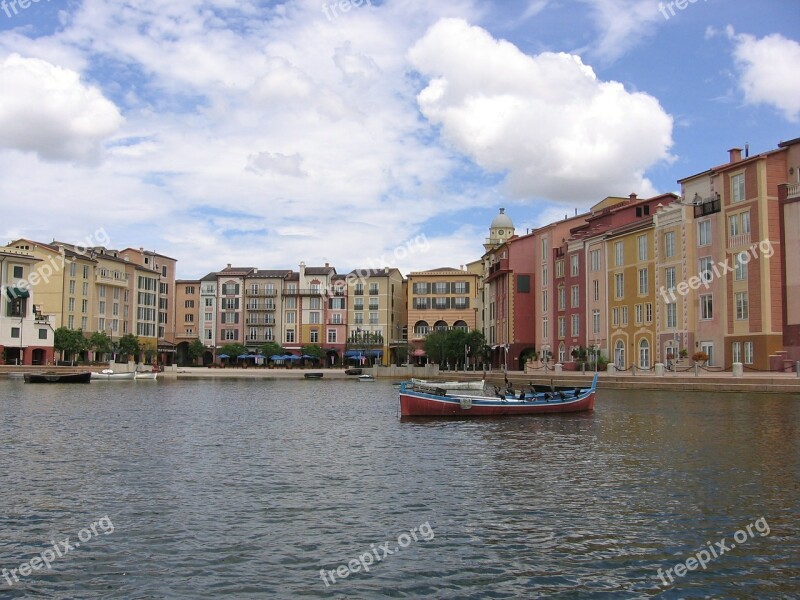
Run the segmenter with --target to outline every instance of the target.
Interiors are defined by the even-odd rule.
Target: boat
[[[363,371],[362,370],[361,368],[349,368],[345,370],[345,374],[348,375],[361,375]]]
[[[122,372],[118,373],[109,369],[105,369],[100,372],[91,372],[91,380],[108,381],[127,381],[134,380],[135,376],[135,372]]]
[[[91,383],[91,372],[73,373],[44,372],[42,373],[28,373],[24,374],[24,379],[25,383]]]
[[[153,381],[157,380],[158,372],[156,371],[135,371],[135,380],[146,380]]]
[[[412,378],[411,381],[414,385],[430,386],[443,389],[456,391],[459,390],[484,390],[485,380],[473,381],[452,381],[438,382]]]
[[[564,413],[588,411],[593,411],[598,377],[595,373],[591,386],[587,388],[572,388],[568,391],[533,393],[521,392],[519,397],[509,394],[499,393],[495,396],[476,396],[448,394],[448,390],[433,386],[424,386],[407,382],[402,385],[400,391],[400,413],[402,417],[435,416],[495,416]]]
[[[304,378],[307,379],[321,379],[324,377],[324,373],[320,372],[311,372],[307,373],[304,373]]]
[[[374,376],[367,374],[362,374],[357,378],[359,382],[374,382],[375,380]]]

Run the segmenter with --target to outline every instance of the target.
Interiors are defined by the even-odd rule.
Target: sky
[[[404,272],[465,264],[480,257],[491,219],[505,206],[519,234],[586,209],[606,197],[680,192],[677,180],[728,161],[727,149],[749,144],[751,154],[774,149],[779,142],[800,137],[800,2],[796,0],[495,0],[300,0],[284,2],[240,0],[0,0],[0,239],[4,244],[19,238],[80,243],[106,240],[110,248],[142,247],[178,259],[178,277],[191,280],[232,265],[274,269],[331,264],[342,274],[354,268],[396,266]]]

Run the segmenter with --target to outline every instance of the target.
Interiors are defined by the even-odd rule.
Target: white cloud
[[[800,43],[794,40],[788,39],[779,34],[772,34],[760,39],[748,34],[736,34],[730,25],[727,29],[728,36],[735,42],[734,57],[739,71],[740,79],[739,83],[744,93],[745,101],[750,104],[769,104],[780,110],[789,121],[796,122],[800,119],[800,79],[797,75],[797,67],[800,62]]]
[[[0,64],[0,147],[34,153],[44,160],[57,161],[93,162],[101,157],[103,142],[116,132],[124,120],[115,105],[104,97],[98,88],[83,84],[78,73],[35,58],[25,58],[13,53]]]
[[[654,27],[658,23],[663,23],[665,19],[658,9],[659,5],[655,0],[582,0],[589,5],[589,11],[599,35],[598,39],[590,49],[591,54],[607,62],[613,62],[628,52],[644,38]]]
[[[430,82],[417,98],[424,116],[441,128],[443,138],[488,171],[505,173],[509,193],[516,197],[541,197],[565,201],[581,201],[632,190],[645,197],[656,192],[642,173],[656,162],[670,159],[672,120],[655,98],[643,93],[628,93],[620,83],[599,81],[591,68],[574,55],[550,52],[528,57],[509,42],[494,40],[488,32],[458,19],[442,19],[410,50],[410,60]]]
[[[279,175],[283,175],[295,177],[302,177],[306,175],[302,167],[302,158],[298,153],[290,156],[278,153],[262,152],[248,157],[248,169],[258,173],[262,173],[271,172]]]

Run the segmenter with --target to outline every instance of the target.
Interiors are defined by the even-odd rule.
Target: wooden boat
[[[47,372],[42,373],[28,373],[24,374],[24,379],[25,383],[91,383],[91,372],[77,373],[65,374],[67,373]]]
[[[457,390],[484,390],[485,380],[475,381],[454,381],[436,382],[425,380],[412,378],[411,382],[416,385],[430,386],[443,389],[456,391]]]
[[[590,388],[573,388],[568,392],[551,392],[532,394],[521,393],[521,398],[501,393],[494,397],[461,395],[449,395],[447,390],[436,387],[404,383],[400,390],[400,412],[402,417],[431,416],[488,416],[546,414],[589,411],[593,410],[598,376],[595,374]]]
[[[363,371],[362,370],[361,368],[349,368],[345,370],[345,374],[348,375],[361,375]]]
[[[106,369],[101,372],[91,372],[91,380],[106,381],[132,381],[135,377],[135,372],[123,372],[117,373],[110,369]]]
[[[324,377],[324,373],[320,372],[311,372],[307,373],[304,373],[304,378],[307,379],[321,379]]]
[[[357,378],[359,382],[374,382],[375,380],[374,376],[367,374],[362,374]]]
[[[156,371],[135,371],[135,380],[153,381],[157,380],[158,372]]]

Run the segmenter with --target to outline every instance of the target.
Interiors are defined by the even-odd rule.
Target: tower
[[[513,223],[509,216],[505,212],[505,208],[500,208],[499,213],[493,220],[490,226],[489,236],[483,246],[487,252],[492,249],[497,247],[513,236],[515,231]]]

